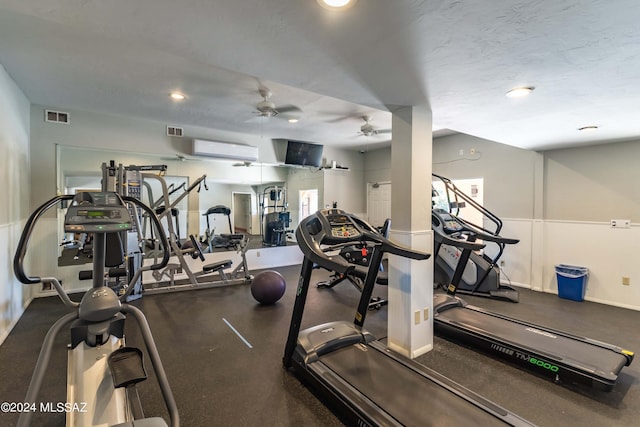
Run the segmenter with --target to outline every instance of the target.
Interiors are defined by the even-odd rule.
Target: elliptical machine
[[[56,196],[42,205],[32,213],[25,226],[14,257],[14,273],[23,284],[50,283],[66,307],[73,310],[54,323],[45,337],[24,402],[35,406],[57,334],[65,327],[70,327],[71,343],[67,346],[68,356],[67,389],[66,403],[80,406],[67,412],[66,426],[167,427],[166,421],[159,417],[145,418],[135,386],[139,382],[147,379],[142,360],[142,353],[139,349],[125,346],[124,339],[125,320],[127,316],[136,319],[169,413],[172,427],[179,426],[179,417],[176,404],[147,321],[141,310],[125,302],[143,271],[162,268],[169,260],[169,245],[162,227],[153,211],[137,199],[111,192]],[[93,286],[83,297],[80,303],[72,302],[56,277],[31,277],[24,272],[24,259],[32,232],[39,218],[49,209],[62,200],[74,200],[65,217],[65,232],[91,232],[94,236],[93,259]],[[106,233],[120,233],[132,229],[134,222],[125,202],[132,203],[146,212],[153,222],[164,249],[164,256],[160,263],[141,267],[135,271],[124,294],[119,297],[105,283]],[[31,412],[22,412],[17,425],[23,427],[31,426]]]

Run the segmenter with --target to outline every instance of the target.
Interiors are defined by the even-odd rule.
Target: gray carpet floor
[[[146,313],[177,401],[183,426],[334,426],[343,424],[313,393],[282,367],[281,361],[300,267],[278,268],[289,284],[284,297],[273,306],[260,306],[252,297],[248,285],[146,296],[133,303]],[[498,360],[436,337],[433,351],[417,360],[534,423],[543,426],[595,426],[636,425],[640,417],[640,360],[624,368],[614,391],[606,393],[568,384],[559,385]],[[612,343],[636,351],[640,350],[640,313],[594,303],[564,300],[552,295],[523,290],[518,304],[467,296],[466,300],[476,305],[540,324]],[[56,297],[34,300],[0,349],[0,401],[21,401],[25,394],[41,341],[50,325],[67,311]],[[358,291],[346,282],[332,289],[311,288],[302,328],[327,321],[353,318],[359,295]],[[61,336],[40,396],[41,401],[65,401],[66,337]],[[146,414],[167,417],[154,377],[139,386]],[[368,314],[366,326],[378,338],[386,335],[386,307]],[[63,426],[63,414],[37,414],[33,426]],[[128,344],[142,346],[132,322],[127,327]],[[15,414],[0,413],[0,426],[13,426],[17,418]],[[323,271],[314,271],[313,282],[324,279],[329,275]],[[227,321],[247,340],[242,340],[228,327]],[[415,396],[416,405],[431,396]],[[375,294],[385,296],[386,288],[377,288]]]

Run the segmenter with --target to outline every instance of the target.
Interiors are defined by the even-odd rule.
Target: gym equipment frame
[[[52,353],[55,338],[63,328],[69,327],[71,340],[67,347],[68,361],[66,403],[84,405],[81,411],[68,411],[66,421],[67,426],[90,426],[99,425],[125,427],[140,425],[151,427],[162,427],[168,425],[161,417],[145,418],[134,384],[147,379],[142,360],[142,353],[139,349],[125,346],[124,333],[126,317],[135,319],[150,357],[173,427],[180,426],[178,410],[146,318],[139,309],[125,302],[143,271],[162,268],[169,259],[168,243],[158,219],[146,205],[132,197],[122,197],[113,192],[57,196],[42,205],[31,214],[22,233],[14,259],[14,273],[23,284],[43,283],[52,285],[67,308],[73,309],[53,324],[45,337],[24,402],[35,403]],[[61,201],[70,200],[77,202],[69,207],[65,219],[65,232],[91,232],[94,236],[93,259],[93,287],[84,294],[80,303],[72,302],[56,277],[37,277],[27,275],[24,270],[24,260],[31,234],[39,218],[49,209]],[[134,204],[147,212],[157,228],[157,233],[166,250],[160,263],[139,268],[133,276],[125,293],[119,297],[105,283],[106,233],[124,233],[134,226],[125,202]],[[31,412],[22,412],[18,422],[19,427],[31,426]]]

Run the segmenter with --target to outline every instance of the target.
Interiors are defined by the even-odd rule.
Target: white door
[[[241,233],[251,233],[251,194],[239,193],[233,192],[233,220],[234,232]]]
[[[305,218],[318,210],[318,189],[311,189],[307,190],[299,190],[299,222]]]
[[[368,221],[372,226],[381,227],[384,223],[386,219],[391,217],[391,182],[385,182],[383,183],[367,183],[367,203]]]

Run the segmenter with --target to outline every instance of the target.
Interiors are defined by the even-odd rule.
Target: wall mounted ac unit
[[[258,147],[245,145],[221,142],[196,139],[193,140],[192,154],[195,155],[234,160],[238,160],[254,162],[258,160]]]

